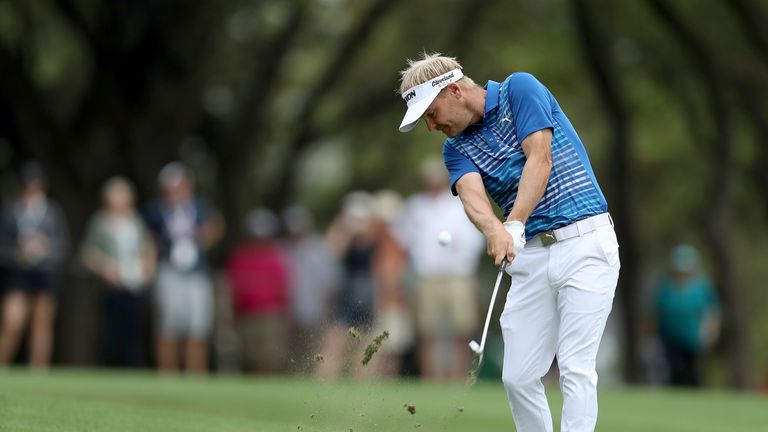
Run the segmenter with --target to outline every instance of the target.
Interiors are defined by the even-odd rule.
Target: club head
[[[480,354],[482,351],[480,346],[476,341],[472,340],[469,344],[470,349],[474,352],[478,354]]]

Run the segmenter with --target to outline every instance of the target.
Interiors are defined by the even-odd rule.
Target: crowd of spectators
[[[72,279],[63,277],[75,264],[98,294],[98,331],[92,332],[96,366],[145,368],[201,374],[216,370],[247,373],[301,373],[332,381],[344,376],[363,378],[417,374],[429,380],[456,381],[464,379],[471,366],[467,342],[476,335],[487,299],[481,299],[476,277],[486,242],[468,220],[459,201],[447,187],[447,174],[440,160],[428,160],[421,166],[421,191],[404,198],[394,191],[353,191],[344,196],[326,231],[319,230],[311,210],[295,204],[278,212],[260,207],[248,211],[241,220],[227,220],[197,192],[193,172],[181,162],[170,162],[158,174],[158,198],[138,205],[132,181],[120,176],[108,179],[102,186],[101,205],[88,220],[81,240],[70,238],[63,212],[49,194],[45,172],[36,162],[25,163],[19,173],[20,189],[16,197],[6,197],[0,210],[0,294],[0,368],[19,361],[44,370],[54,359],[58,299],[69,295]],[[687,244],[672,250],[670,274],[660,281],[649,305],[647,326],[660,342],[659,356],[666,383],[695,386],[701,383],[700,356],[718,340],[719,307],[714,290],[699,267],[697,250]],[[215,266],[210,264],[209,255],[235,223],[244,234]],[[370,362],[360,362],[370,342],[386,333],[386,338]],[[437,242],[442,232],[450,232],[451,242]]]
[[[89,321],[99,328],[92,332],[96,366],[146,368],[199,374],[223,368],[248,373],[307,373],[323,378],[391,376],[416,372],[433,379],[457,379],[467,371],[466,345],[477,326],[477,287],[474,279],[484,240],[464,215],[457,198],[451,196],[440,161],[428,161],[422,169],[423,191],[407,199],[390,190],[350,192],[340,201],[338,213],[324,232],[318,229],[311,211],[296,204],[278,212],[265,208],[253,208],[240,220],[225,220],[217,210],[197,193],[193,172],[181,162],[170,162],[157,174],[158,199],[138,204],[132,181],[118,176],[108,179],[101,188],[101,206],[89,217],[81,239],[71,239],[63,212],[48,194],[48,181],[39,163],[25,163],[19,176],[22,187],[17,197],[4,199],[0,223],[0,261],[2,272],[2,308],[0,312],[0,366],[23,362],[44,370],[54,361],[58,300],[78,301],[70,285],[86,281],[97,295],[98,318]],[[208,256],[235,223],[244,234],[214,267]],[[368,364],[360,361],[369,342],[386,332],[387,338]],[[456,242],[444,248],[437,243],[438,232],[452,231]],[[440,360],[460,353],[456,366]],[[425,340],[425,350],[416,350],[417,340]],[[64,277],[76,271],[79,278]]]

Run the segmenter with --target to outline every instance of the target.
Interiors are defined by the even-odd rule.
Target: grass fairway
[[[429,384],[413,381],[378,383],[325,383],[299,378],[249,378],[227,377],[193,378],[159,376],[149,373],[119,373],[99,371],[55,370],[46,374],[29,373],[25,370],[10,370],[0,374],[0,431],[296,431],[341,432],[356,431],[514,431],[501,382],[480,382],[474,386]],[[639,389],[602,391],[598,430],[627,432],[696,431],[751,432],[768,431],[768,398],[764,396],[711,392],[680,392]],[[550,398],[557,419],[561,401],[558,391],[550,391]],[[414,405],[417,411],[412,415],[403,407],[406,403]]]

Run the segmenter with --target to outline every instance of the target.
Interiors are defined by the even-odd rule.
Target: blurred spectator
[[[699,270],[699,258],[697,250],[689,245],[680,245],[672,249],[670,256],[670,272],[658,282],[653,303],[654,323],[663,347],[669,371],[669,384],[679,386],[700,386],[701,380],[700,359],[703,352],[714,344],[719,334],[720,324],[720,308],[717,296],[707,276]]]
[[[22,168],[20,173],[22,188],[19,197],[5,204],[2,210],[0,231],[0,248],[6,273],[4,284],[5,292],[2,308],[2,324],[0,328],[0,367],[13,361],[23,332],[29,323],[29,362],[32,367],[45,368],[50,364],[53,341],[53,327],[56,305],[56,290],[60,277],[60,271],[69,245],[67,229],[60,207],[47,196],[46,176],[42,168],[36,162],[27,162]]]
[[[105,364],[112,366],[122,366],[139,367],[142,361],[142,332],[144,298],[143,293],[146,286],[154,276],[156,255],[154,245],[144,222],[135,210],[133,186],[126,178],[114,177],[106,182],[102,189],[103,207],[89,221],[82,248],[81,257],[84,266],[96,275],[104,288],[102,297],[104,321],[102,346]]]
[[[376,230],[372,220],[372,197],[367,192],[350,192],[344,199],[341,211],[329,228],[327,239],[330,249],[341,262],[342,276],[341,288],[335,299],[333,323],[328,328],[323,339],[322,360],[318,362],[317,375],[322,378],[331,379],[338,378],[343,371],[350,346],[354,346],[353,358],[361,359],[365,348],[364,341],[370,332],[373,322],[375,291],[373,277],[372,261],[376,250]],[[358,377],[363,376],[366,371],[356,359],[352,363],[352,374]]]
[[[245,243],[237,247],[228,259],[226,270],[231,286],[236,319],[236,327],[240,336],[242,360],[246,372],[269,373],[284,371],[287,356],[289,339],[287,321],[287,317],[290,289],[290,270],[288,256],[278,243],[276,237],[279,230],[279,222],[277,216],[270,210],[260,208],[252,211],[246,216],[246,227],[249,237]]]
[[[285,246],[293,264],[291,268],[292,274],[291,317],[292,327],[291,357],[299,361],[299,367],[313,360],[314,355],[318,353],[320,338],[329,317],[331,296],[338,287],[340,271],[337,261],[332,256],[324,237],[314,232],[314,218],[309,210],[300,206],[292,206],[281,212],[287,236]]]
[[[405,250],[395,238],[393,231],[392,223],[399,216],[402,206],[402,197],[394,191],[384,190],[375,193],[372,207],[373,221],[377,242],[376,251],[372,261],[374,281],[376,292],[375,324],[372,336],[377,336],[386,331],[390,335],[368,367],[372,369],[372,374],[389,377],[393,377],[399,374],[404,353],[412,346],[415,336],[413,327],[412,312],[404,285],[404,280],[408,265],[408,258]]]
[[[157,336],[156,354],[158,367],[162,370],[176,370],[179,366],[180,354],[178,350],[182,349],[184,367],[191,372],[205,372],[208,368],[208,343],[213,321],[213,284],[206,262],[205,253],[221,239],[225,229],[223,218],[203,200],[195,196],[193,174],[181,162],[171,162],[161,169],[158,178],[163,197],[150,205],[146,213],[146,220],[156,239],[159,257],[154,298],[156,312],[155,321]]]
[[[397,223],[397,237],[409,253],[413,268],[418,280],[416,312],[419,335],[419,362],[422,375],[427,378],[442,380],[450,379],[457,380],[464,378],[470,366],[470,354],[467,345],[477,327],[478,313],[477,289],[475,275],[484,245],[484,238],[468,219],[458,198],[453,196],[448,188],[447,172],[439,159],[427,159],[421,167],[423,191],[409,198],[405,205],[405,209]],[[438,237],[442,231],[450,233],[451,241],[446,245],[440,245]]]

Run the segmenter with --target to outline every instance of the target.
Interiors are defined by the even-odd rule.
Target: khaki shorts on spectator
[[[207,339],[211,333],[213,321],[213,284],[207,273],[199,271],[191,272],[181,272],[166,264],[161,264],[158,269],[155,291],[156,331],[163,337],[177,340],[186,338]]]
[[[477,327],[477,304],[475,282],[473,277],[451,277],[447,278],[425,278],[420,281],[418,295],[418,310],[417,317],[420,334],[428,336],[436,336],[447,331],[456,336],[463,337],[470,337]]]
[[[248,372],[278,372],[286,369],[286,359],[288,354],[289,336],[287,325],[282,314],[273,313],[239,317],[237,326],[240,339],[243,368]]]

